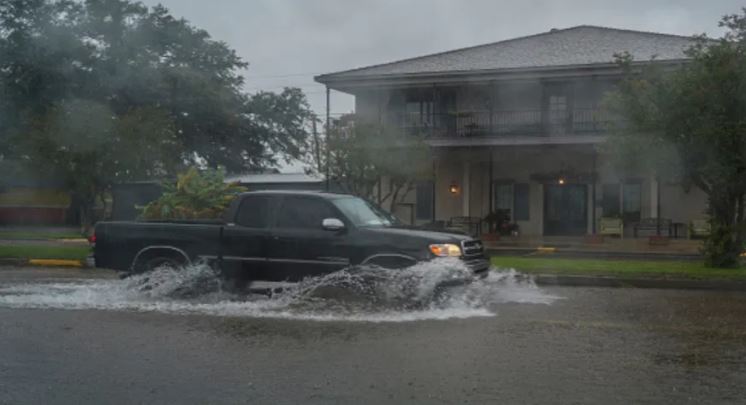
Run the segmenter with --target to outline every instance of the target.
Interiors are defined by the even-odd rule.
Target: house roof
[[[558,67],[569,67],[581,65],[610,64],[614,59],[614,54],[626,51],[637,61],[647,61],[652,59],[673,61],[687,59],[684,50],[693,43],[693,37],[584,25],[563,29],[553,29],[548,32],[408,59],[317,76],[316,80],[323,83],[380,77],[394,77],[429,73],[434,74],[465,73],[477,71],[491,71]]]

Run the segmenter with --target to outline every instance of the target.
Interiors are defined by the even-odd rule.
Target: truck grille
[[[466,260],[482,257],[484,256],[484,248],[482,242],[479,240],[468,240],[466,241],[462,241],[461,243],[463,254],[463,258]]]

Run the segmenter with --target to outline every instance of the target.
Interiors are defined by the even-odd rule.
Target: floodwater
[[[117,280],[111,272],[96,270],[53,270],[0,267],[0,403],[89,404],[168,403],[191,404],[278,404],[485,403],[676,404],[743,403],[746,392],[746,294],[734,292],[621,288],[538,287],[516,272],[495,270],[489,278],[444,293],[415,281],[447,280],[463,273],[446,265],[427,276],[414,269],[395,285],[375,281],[378,271],[343,274],[309,281],[272,297],[225,293],[204,268],[191,268],[177,276],[166,271],[155,277]]]
[[[228,292],[215,272],[207,265],[194,265],[179,269],[162,268],[150,273],[131,277],[123,280],[66,280],[62,282],[34,283],[23,283],[0,286],[0,307],[20,308],[117,310],[179,314],[199,314],[219,316],[275,318],[327,321],[358,321],[389,322],[494,316],[498,305],[504,303],[550,304],[558,298],[539,289],[531,279],[512,270],[502,271],[492,270],[485,278],[476,278],[456,259],[444,259],[397,270],[389,270],[376,267],[355,267],[319,277],[311,277],[267,296]]]

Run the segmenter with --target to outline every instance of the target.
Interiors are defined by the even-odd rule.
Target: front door
[[[323,220],[327,218],[343,219],[336,208],[326,199],[310,196],[284,196],[281,202],[269,240],[268,259],[268,272],[270,281],[299,281],[305,277],[332,272],[348,266],[349,261],[345,256],[346,250],[343,244],[346,238],[346,231],[335,231],[325,230],[322,226]]]
[[[544,187],[545,192],[544,199],[544,234],[551,236],[568,235],[566,236],[583,235],[587,233],[587,186],[578,184],[549,184]]]

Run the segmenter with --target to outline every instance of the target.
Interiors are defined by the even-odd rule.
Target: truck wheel
[[[141,273],[151,271],[157,268],[166,266],[175,268],[186,264],[185,259],[178,254],[166,251],[161,252],[156,252],[150,253],[138,259],[137,263],[134,264],[133,269],[135,273]]]

